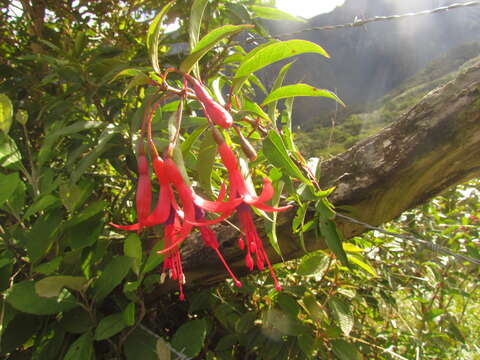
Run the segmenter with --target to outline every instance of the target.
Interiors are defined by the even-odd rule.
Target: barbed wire
[[[428,15],[448,11],[453,9],[462,8],[476,6],[480,6],[480,1],[470,1],[468,2],[460,3],[456,3],[446,6],[439,7],[434,9],[408,13],[396,15],[384,16],[377,16],[370,18],[366,19],[362,19],[356,18],[353,22],[344,24],[323,26],[309,28],[294,32],[275,35],[271,38],[280,38],[289,37],[301,34],[306,32],[324,30],[333,30],[337,29],[346,28],[361,27],[369,23],[385,21],[396,20],[418,16]]]
[[[480,260],[464,255],[456,253],[446,248],[439,245],[423,239],[413,236],[413,235],[397,233],[388,231],[363,222],[340,213],[336,212],[336,216],[349,222],[357,224],[362,226],[370,230],[374,230],[386,235],[394,237],[413,242],[417,244],[425,247],[434,252],[439,252],[451,256],[460,261],[466,261],[475,264],[480,265]]]

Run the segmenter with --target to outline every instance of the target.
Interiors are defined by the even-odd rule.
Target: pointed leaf
[[[340,339],[332,340],[330,342],[333,351],[336,357],[340,360],[361,360],[362,358],[355,345],[352,344]]]
[[[375,270],[372,266],[365,262],[359,257],[354,255],[350,255],[351,254],[347,255],[347,257],[350,262],[353,263],[358,266],[365,271],[374,277],[376,277],[378,276]]]
[[[183,354],[188,357],[193,358],[199,354],[203,347],[207,331],[207,323],[205,319],[197,319],[185,323],[177,330],[172,339],[171,344],[175,349]]]
[[[60,293],[63,288],[68,288],[74,290],[79,291],[83,290],[88,280],[83,277],[73,276],[49,276],[51,277],[44,278],[40,280],[35,283],[35,291],[39,296],[48,298],[53,297],[58,297]]]
[[[105,317],[101,320],[95,330],[94,339],[98,341],[107,339],[113,336],[123,330],[127,325],[124,320],[123,313],[117,313]]]
[[[259,6],[253,5],[249,7],[254,13],[258,17],[271,20],[283,20],[301,22],[306,22],[305,20],[297,17],[273,7]]]
[[[73,170],[71,175],[71,179],[73,183],[77,182],[86,170],[92,165],[93,165],[100,155],[105,151],[107,146],[109,142],[118,131],[116,127],[112,125],[108,125],[106,129],[102,133],[99,138],[97,143],[93,149],[83,158]]]
[[[213,137],[209,131],[205,136],[200,146],[197,163],[198,182],[209,198],[213,199],[213,195],[211,185],[211,177],[215,160],[217,153],[217,148],[216,143]]]
[[[189,73],[197,62],[214,46],[220,41],[225,38],[229,36],[237,33],[245,29],[252,28],[254,25],[225,25],[215,29],[210,32],[201,39],[192,51],[192,53],[182,62],[180,66],[180,70],[186,73]]]
[[[4,202],[11,198],[16,189],[19,185],[21,181],[18,174],[17,172],[6,175],[0,173],[0,206],[2,206]]]
[[[154,69],[157,73],[161,72],[158,59],[158,53],[159,43],[160,37],[163,32],[162,23],[164,17],[169,10],[175,2],[174,0],[164,6],[154,19],[150,25],[148,30],[147,37],[147,45],[151,59],[152,64]]]
[[[12,103],[10,99],[7,95],[3,94],[0,94],[0,130],[6,134],[8,134],[10,127],[12,123],[13,111],[13,107]]]
[[[341,299],[334,296],[329,299],[329,307],[332,312],[334,318],[338,323],[342,331],[345,336],[349,336],[350,333],[353,328],[354,323],[353,314],[348,304]]]
[[[81,336],[74,342],[72,344],[69,348],[63,360],[90,360],[94,357],[93,338],[91,333],[87,332]]]
[[[342,240],[339,235],[337,231],[335,223],[332,221],[321,217],[319,220],[319,228],[321,233],[324,238],[327,245],[332,252],[336,255],[337,259],[339,259],[342,264],[348,267],[349,265],[346,254],[342,246]]]
[[[35,290],[35,283],[32,281],[24,281],[14,285],[7,291],[6,300],[8,303],[16,309],[26,313],[41,315],[51,315],[70,310],[79,305],[75,299],[67,290],[63,290],[57,298],[45,298],[38,295]]]
[[[107,264],[102,273],[98,279],[95,283],[93,287],[93,295],[95,299],[99,302],[105,298],[116,286],[118,286],[128,273],[130,271],[132,260],[130,257],[122,256],[117,256]]]
[[[7,167],[20,161],[22,158],[21,154],[14,140],[9,136],[2,132],[0,132],[0,166]]]
[[[305,53],[317,53],[328,58],[329,56],[325,50],[315,43],[304,40],[290,40],[286,41],[274,43],[262,48],[252,56],[247,56],[246,60],[242,62],[235,75],[236,79],[249,76],[252,73],[275,62],[297,55]]]
[[[328,257],[319,252],[311,253],[304,256],[299,264],[297,272],[299,275],[306,276],[314,274],[320,271],[324,266],[325,259],[328,261]]]
[[[276,77],[273,85],[271,91],[272,92],[281,87],[282,86],[287,72],[293,64],[296,61],[291,61],[293,62],[288,63],[281,68]],[[270,117],[270,118],[274,119],[275,117],[275,107],[276,109],[277,102],[273,102],[269,104],[268,109],[268,113]]]
[[[271,102],[276,101],[280,99],[293,97],[300,96],[320,97],[324,97],[332,99],[344,106],[346,105],[343,102],[337,95],[332,92],[328,90],[323,89],[319,89],[307,84],[295,84],[281,87],[271,92],[264,101],[262,105],[265,105]]]
[[[202,18],[206,7],[208,3],[208,0],[194,0],[193,5],[192,3],[189,22],[189,39],[190,51],[193,51],[198,42],[200,34]],[[198,64],[195,64],[193,71],[195,76],[200,79],[199,69],[198,68]]]
[[[304,182],[309,183],[309,180],[305,178],[301,171],[298,168],[289,156],[286,148],[280,135],[276,132],[272,130],[268,134],[263,143],[263,151],[266,157],[270,160],[272,164],[279,167],[286,173],[292,177],[300,179]]]

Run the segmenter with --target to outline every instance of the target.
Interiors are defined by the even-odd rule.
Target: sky
[[[276,7],[281,10],[296,16],[300,16],[306,18],[310,18],[322,13],[331,12],[335,7],[343,4],[345,0],[276,0]]]

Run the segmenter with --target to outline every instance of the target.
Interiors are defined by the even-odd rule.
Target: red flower
[[[195,206],[196,206],[203,210],[210,212],[217,212],[222,214],[223,218],[231,215],[236,207],[242,202],[242,199],[237,197],[228,201],[220,201],[222,200],[213,201],[207,200],[196,194],[189,185],[187,185],[181,173],[172,159],[168,158],[164,162],[165,172],[169,182],[176,189],[182,205],[182,211],[174,206],[183,218],[184,222],[181,230],[178,234],[175,243],[158,252],[159,254],[167,252],[175,246],[180,245],[190,233],[194,225],[208,225],[205,223],[198,223],[195,211]]]

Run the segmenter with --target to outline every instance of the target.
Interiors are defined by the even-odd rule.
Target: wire
[[[428,15],[448,11],[453,9],[476,6],[480,5],[480,1],[468,1],[470,2],[459,3],[455,3],[448,6],[444,6],[429,10],[426,10],[414,13],[409,13],[397,15],[385,16],[376,16],[372,18],[364,19],[364,20],[356,18],[353,22],[344,24],[326,26],[314,27],[301,30],[296,32],[281,34],[274,36],[277,38],[289,37],[311,31],[324,30],[333,30],[337,29],[346,28],[361,27],[369,23],[385,21],[396,20],[418,16]]]
[[[349,222],[364,226],[365,228],[378,231],[386,235],[402,239],[413,242],[420,245],[424,246],[430,250],[436,252],[440,252],[446,254],[455,258],[461,261],[466,261],[475,264],[480,265],[480,260],[475,259],[461,254],[456,253],[446,248],[423,239],[418,238],[411,235],[392,232],[382,229],[360,221],[340,213],[336,212],[336,216],[345,220]]]

